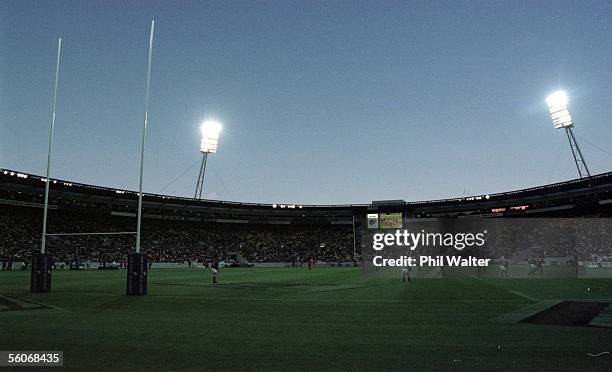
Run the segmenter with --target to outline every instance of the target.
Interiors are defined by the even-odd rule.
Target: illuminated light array
[[[222,125],[216,121],[204,121],[201,126],[201,134],[202,136],[200,150],[203,153],[216,153],[217,151],[219,135],[222,129]]]
[[[572,127],[573,125],[572,119],[568,110],[567,105],[568,99],[566,94],[562,91],[558,91],[546,97],[546,101],[553,124],[556,129]]]
[[[303,207],[303,205],[299,205],[291,204],[293,205],[276,204],[272,204],[272,208],[280,208],[297,209],[295,208],[302,209]]]

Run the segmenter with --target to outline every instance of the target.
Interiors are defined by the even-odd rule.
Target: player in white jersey
[[[499,266],[501,278],[507,278],[508,276],[508,263],[507,261],[503,261],[501,265]]]
[[[219,262],[218,260],[214,260],[211,266],[211,270],[213,275],[213,284],[216,284],[217,282],[217,277],[219,270]]]
[[[407,267],[402,268],[402,282],[406,282],[406,280],[409,284],[411,281],[410,272],[410,268],[406,266]]]

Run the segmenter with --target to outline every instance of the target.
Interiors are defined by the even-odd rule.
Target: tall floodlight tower
[[[580,178],[590,176],[590,172],[578,144],[572,131],[574,124],[567,107],[568,99],[564,91],[558,91],[546,97],[546,100],[553,124],[556,129],[563,129],[565,130]]]
[[[222,125],[216,121],[204,121],[201,126],[201,133],[202,137],[201,140],[200,151],[202,154],[202,161],[194,194],[194,198],[201,199],[205,171],[208,154],[212,153],[216,153],[218,144],[219,135],[222,129]]]

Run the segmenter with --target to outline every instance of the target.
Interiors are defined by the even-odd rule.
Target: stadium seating
[[[406,217],[441,217],[484,216],[529,217],[533,216],[560,217],[610,217],[612,213],[612,172],[573,181],[498,194],[420,202],[395,201],[391,203],[364,205],[288,205],[245,203],[194,199],[152,194],[144,194],[143,250],[153,262],[201,262],[226,259],[231,254],[239,254],[251,263],[279,262],[298,263],[311,259],[327,262],[351,262],[359,252],[359,239],[353,232],[353,217],[375,212],[400,212]],[[53,179],[51,186],[48,233],[61,233],[134,231],[137,193]],[[39,248],[42,219],[42,205],[45,181],[42,177],[9,170],[0,169],[0,236],[0,260],[29,261],[33,252]],[[56,262],[88,261],[102,263],[117,262],[124,266],[129,252],[133,251],[135,238],[131,235],[85,235],[65,237],[48,237],[48,250]]]

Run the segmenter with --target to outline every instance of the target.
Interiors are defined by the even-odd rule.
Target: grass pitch
[[[281,370],[512,370],[612,370],[612,357],[590,357],[585,354],[612,350],[612,329],[584,327],[551,326],[503,322],[504,314],[520,312],[541,301],[557,299],[612,299],[612,279],[414,279],[411,284],[403,284],[399,278],[375,278],[362,276],[355,268],[274,268],[222,269],[219,284],[212,285],[210,271],[200,269],[154,269],[149,271],[149,295],[141,297],[125,296],[126,271],[54,272],[52,293],[34,294],[29,292],[29,272],[0,272],[0,294],[43,304],[51,308],[0,312],[0,350],[63,350],[65,368],[71,370]]]

